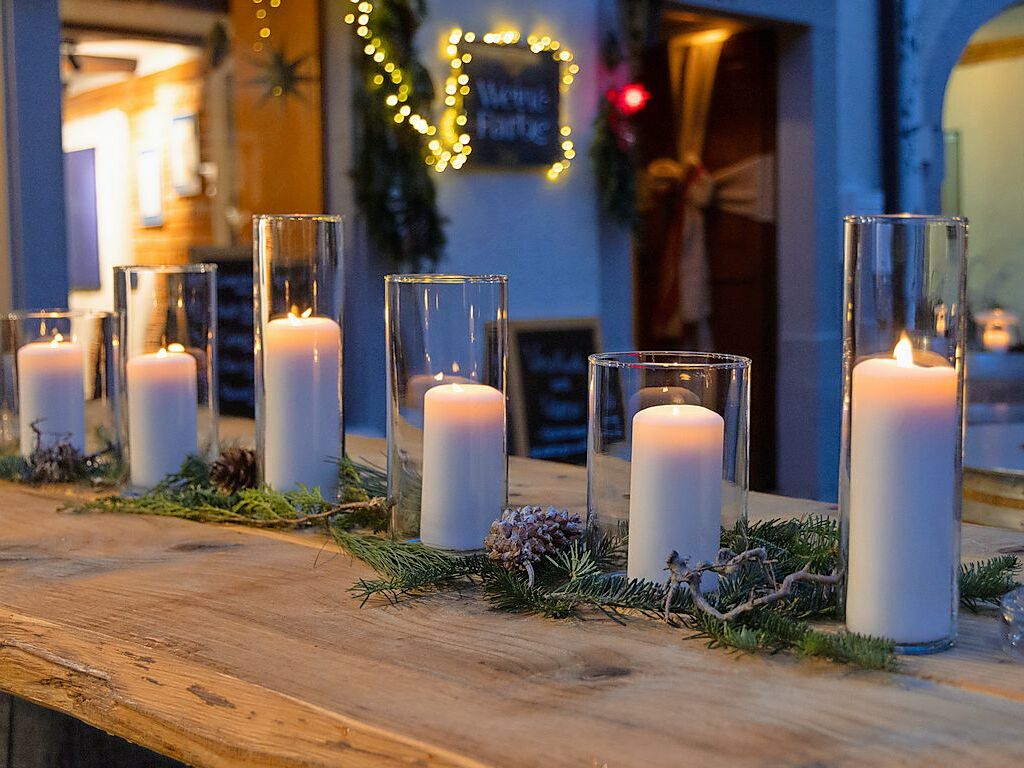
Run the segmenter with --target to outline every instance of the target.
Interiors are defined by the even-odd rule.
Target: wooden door
[[[753,364],[751,400],[751,488],[768,491],[775,487],[776,319],[776,226],[710,208],[705,220],[712,293],[712,332],[715,350],[751,357]],[[776,55],[774,33],[769,30],[748,30],[732,35],[723,46],[708,121],[703,163],[711,173],[756,155],[774,153],[776,145]]]

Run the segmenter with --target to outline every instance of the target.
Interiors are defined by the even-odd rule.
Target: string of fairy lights
[[[465,108],[465,98],[470,94],[471,80],[464,68],[472,59],[472,54],[459,48],[461,43],[481,42],[488,45],[505,46],[521,44],[520,33],[509,30],[485,33],[481,36],[455,27],[450,32],[443,50],[450,64],[444,91],[444,110],[437,126],[425,116],[413,110],[409,104],[410,86],[405,80],[405,74],[392,58],[385,43],[372,29],[374,5],[368,0],[350,0],[355,7],[344,19],[347,24],[354,26],[356,35],[364,41],[363,53],[374,61],[380,71],[373,76],[373,84],[382,90],[386,106],[390,108],[395,124],[406,124],[428,139],[425,162],[439,173],[451,168],[457,170],[464,166],[472,152],[472,138],[467,131],[468,118]],[[568,92],[580,70],[571,51],[549,36],[529,35],[525,43],[533,54],[549,53],[560,66],[560,92]],[[561,157],[546,170],[547,179],[556,181],[571,165],[575,152],[571,126],[564,122],[558,127]]]
[[[255,7],[255,17],[258,23],[257,39],[253,42],[252,47],[253,52],[260,53],[264,50],[264,41],[267,41],[272,35],[268,9],[278,9],[284,0],[252,0]]]

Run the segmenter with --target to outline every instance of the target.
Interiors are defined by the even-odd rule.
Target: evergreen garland
[[[578,538],[534,565],[533,583],[523,571],[507,569],[484,554],[456,555],[431,549],[419,543],[399,542],[373,534],[387,529],[390,510],[383,497],[387,480],[383,470],[345,460],[339,462],[340,500],[328,502],[315,488],[282,493],[263,486],[226,494],[210,479],[210,466],[197,457],[189,457],[179,471],[140,497],[109,496],[75,505],[74,509],[172,516],[196,521],[278,528],[325,527],[341,548],[375,570],[379,578],[358,580],[348,591],[363,604],[377,597],[393,602],[438,590],[476,590],[497,610],[538,615],[553,619],[580,617],[593,610],[622,623],[632,615],[661,620],[666,616],[667,585],[607,573],[623,566],[627,543],[624,533]],[[727,623],[697,608],[686,590],[678,590],[667,609],[669,623],[686,628],[712,646],[747,652],[786,652],[874,669],[892,669],[896,664],[892,641],[842,631],[830,632],[813,627],[810,622],[837,620],[839,600],[833,587],[801,582],[785,600],[756,608]],[[750,562],[720,577],[717,591],[704,596],[722,613],[748,600],[753,591],[806,567],[821,574],[835,571],[841,553],[838,521],[820,515],[799,519],[739,523],[722,531],[722,547],[738,550],[757,547],[767,551],[767,562]],[[984,604],[997,604],[1002,595],[1016,586],[1020,565],[1016,557],[1007,555],[960,567],[961,604],[973,610]]]
[[[590,154],[597,182],[599,199],[602,210],[615,221],[625,226],[632,226],[636,219],[636,176],[633,153],[621,134],[620,124],[623,119],[619,113],[613,97],[607,94],[603,99],[594,122],[594,132]]]
[[[427,149],[422,136],[405,125],[395,123],[385,105],[379,70],[372,59],[362,54],[363,39],[353,33],[358,49],[355,59],[361,82],[354,99],[358,142],[353,177],[357,202],[365,217],[368,235],[374,248],[396,268],[411,270],[430,268],[441,258],[445,242],[444,223],[437,206],[433,172],[426,164]],[[434,97],[434,90],[429,73],[416,56],[414,38],[426,11],[425,0],[377,0],[374,5],[374,30],[404,75],[403,81],[409,88],[406,102],[414,112],[429,113]]]

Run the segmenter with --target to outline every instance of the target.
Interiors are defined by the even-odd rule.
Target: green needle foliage
[[[176,517],[201,522],[245,525],[268,528],[297,528],[328,524],[332,520],[342,520],[347,527],[381,531],[387,528],[387,506],[383,499],[371,497],[362,483],[363,470],[347,459],[339,460],[340,502],[325,501],[318,489],[301,488],[281,493],[266,486],[225,494],[211,481],[209,464],[197,456],[189,456],[176,473],[168,476],[154,488],[139,496],[111,495],[73,505],[73,510],[129,513]],[[373,469],[366,469],[366,476],[371,478]]]
[[[622,534],[575,542],[534,566],[535,578],[531,585],[525,572],[504,570],[481,555],[461,557],[430,550],[419,544],[400,543],[353,534],[334,525],[332,531],[338,544],[382,574],[379,580],[361,580],[351,591],[363,603],[378,595],[390,601],[435,590],[460,589],[478,584],[483,597],[497,610],[533,614],[555,619],[581,616],[590,608],[621,622],[632,615],[661,619],[665,613],[666,585],[607,574],[623,564],[626,540]],[[894,644],[888,639],[816,629],[808,621],[836,619],[839,599],[833,587],[800,583],[790,598],[743,614],[736,620],[727,623],[695,608],[686,591],[681,589],[668,610],[671,622],[688,628],[711,645],[746,652],[787,652],[875,670],[895,669]],[[722,530],[722,545],[737,551],[762,546],[770,552],[771,566],[751,563],[719,579],[718,590],[706,596],[722,613],[746,601],[752,592],[808,565],[816,572],[833,572],[840,563],[839,523],[826,517],[813,516],[798,520],[769,520]],[[1000,557],[962,568],[961,591],[965,606],[994,602],[1014,586],[1019,563],[1012,557]]]
[[[981,604],[998,605],[1002,596],[1017,586],[1016,576],[1020,571],[1020,564],[1016,557],[1011,555],[1002,555],[980,563],[960,564],[959,584],[961,604],[975,612]]]
[[[380,468],[339,460],[339,502],[325,500],[316,488],[283,493],[264,487],[225,494],[211,481],[209,464],[190,456],[180,469],[149,492],[137,497],[109,496],[79,504],[76,509],[171,516],[203,522],[230,523],[273,528],[325,527],[340,547],[375,570],[379,578],[359,580],[349,591],[364,604],[375,597],[391,602],[436,591],[476,590],[497,610],[562,619],[598,612],[619,622],[636,616],[662,620],[687,628],[713,646],[745,652],[785,652],[878,670],[893,669],[896,663],[891,640],[820,630],[808,623],[838,618],[838,594],[833,586],[798,583],[788,598],[743,613],[728,623],[697,608],[685,589],[679,590],[666,612],[667,585],[611,574],[624,566],[627,543],[625,531],[573,540],[567,547],[535,564],[532,584],[525,571],[506,570],[481,553],[463,556],[433,550],[419,543],[395,541],[373,534],[387,529],[390,511],[386,502],[386,475]],[[736,552],[763,546],[769,554],[768,563],[752,561],[719,578],[718,589],[704,596],[722,614],[780,582],[788,574],[809,566],[815,573],[830,573],[840,569],[840,534],[836,520],[812,515],[799,520],[771,520],[738,525],[722,530],[722,545]],[[1020,566],[1016,558],[1008,555],[960,567],[960,601],[969,609],[994,604],[1015,585]]]

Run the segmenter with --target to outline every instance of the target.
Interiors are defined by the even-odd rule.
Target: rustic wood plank
[[[345,589],[368,571],[311,534],[283,534],[122,515],[60,513],[45,492],[6,486],[0,497],[0,689],[67,713],[164,754],[198,765],[365,765],[638,766],[688,764],[741,765],[1008,765],[1024,757],[1019,731],[1024,713],[1024,667],[999,653],[999,625],[991,614],[963,619],[960,647],[948,654],[907,660],[901,675],[871,673],[784,657],[753,657],[714,650],[676,630],[639,619],[621,626],[603,619],[558,622],[492,612],[482,602],[445,594],[393,606],[376,604],[360,610]],[[585,486],[583,469],[513,459],[511,488],[525,500],[579,508]],[[1024,545],[1022,533],[964,526],[964,555],[977,558]],[[827,505],[752,494],[753,518],[831,511]],[[383,458],[380,441],[349,440],[349,451]]]

